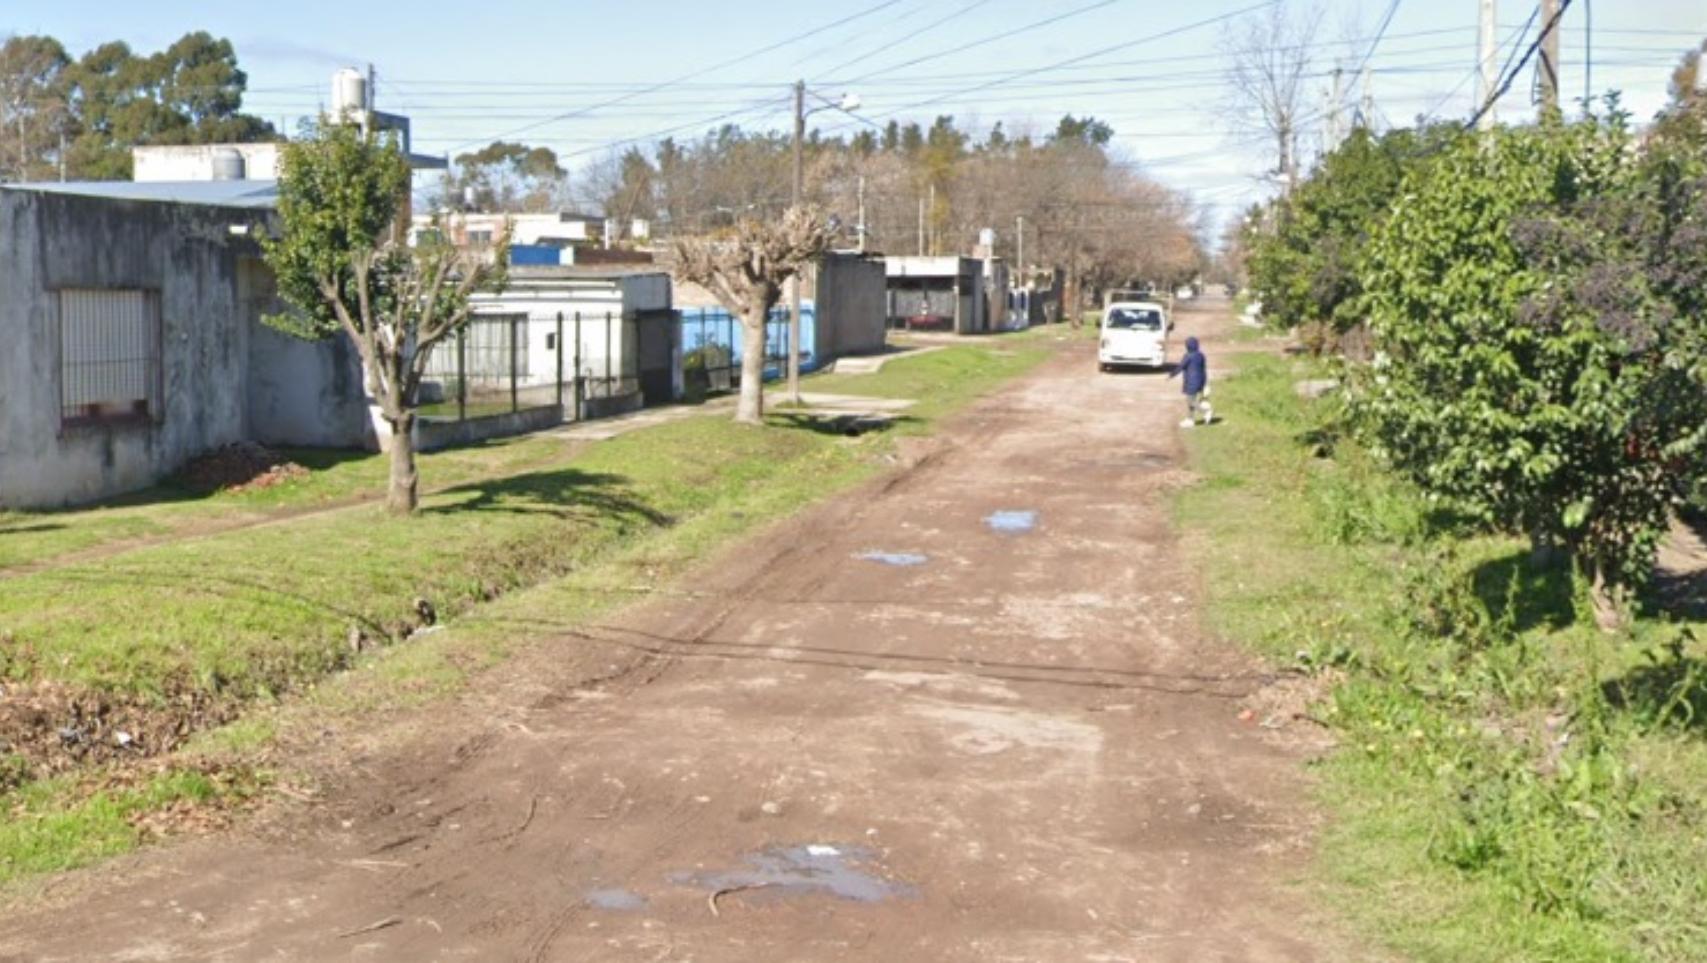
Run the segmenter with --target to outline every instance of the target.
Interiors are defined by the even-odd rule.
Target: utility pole
[[[923,256],[925,252],[925,198],[921,195],[918,200],[917,250],[918,256]]]
[[[1491,131],[1496,124],[1496,109],[1492,104],[1497,82],[1496,0],[1480,0],[1479,41],[1479,76],[1477,106],[1481,113],[1477,123],[1478,130]]]
[[[1328,116],[1328,127],[1326,151],[1330,153],[1337,148],[1343,139],[1342,108],[1344,97],[1342,68],[1336,67],[1332,74],[1332,83],[1329,95]]]
[[[1540,88],[1541,111],[1543,116],[1557,115],[1559,110],[1559,79],[1560,37],[1561,31],[1557,22],[1560,12],[1560,0],[1541,0],[1541,18],[1543,33],[1540,50],[1540,57],[1537,69]]]
[[[931,255],[935,256],[939,251],[939,239],[937,233],[937,223],[936,212],[937,204],[935,183],[929,186],[929,250]]]
[[[865,254],[867,249],[867,216],[865,200],[865,178],[862,174],[858,179],[858,215],[857,238],[857,249],[860,254]]]
[[[1372,86],[1372,69],[1366,64],[1363,69],[1361,79],[1362,92],[1359,111],[1362,127],[1366,130],[1373,132],[1375,128],[1375,123],[1374,119],[1375,111]]]
[[[796,405],[801,403],[800,387],[799,350],[801,331],[801,282],[798,270],[790,279],[790,298],[791,306],[788,331],[787,386],[789,403]],[[803,188],[803,144],[805,132],[805,82],[801,80],[794,85],[794,126],[793,151],[792,206],[798,210],[802,202]]]
[[[1024,246],[1024,231],[1025,219],[1023,215],[1017,215],[1016,220],[1016,270],[1020,273],[1021,286],[1023,286],[1025,275]]]

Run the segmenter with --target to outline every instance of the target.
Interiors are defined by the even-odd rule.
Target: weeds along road
[[[259,960],[1287,960],[1352,958],[1293,887],[1311,831],[1297,756],[1238,719],[1239,701],[1264,681],[1252,662],[1200,634],[1193,578],[1169,525],[1169,500],[1183,472],[1178,384],[1156,375],[1096,375],[1093,341],[1079,339],[1041,369],[950,421],[930,458],[773,529],[720,559],[695,584],[709,591],[628,611],[564,644],[628,653],[628,671],[593,688],[539,682],[498,692],[487,716],[448,705],[403,750],[362,763],[364,777],[279,825],[145,854],[89,881],[72,899],[0,922],[0,960]],[[1181,336],[1224,324],[1225,302],[1182,314]]]

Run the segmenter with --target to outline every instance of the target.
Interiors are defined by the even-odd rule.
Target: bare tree
[[[1299,177],[1298,139],[1306,120],[1307,80],[1314,62],[1310,47],[1324,16],[1317,6],[1301,10],[1279,1],[1239,24],[1230,34],[1223,51],[1228,59],[1225,77],[1228,88],[1227,111],[1237,125],[1247,133],[1272,140],[1276,161],[1273,173],[1288,191]]]
[[[749,217],[740,219],[726,236],[679,237],[671,242],[671,251],[680,277],[705,287],[739,315],[743,332],[743,353],[740,394],[735,421],[760,425],[763,417],[762,379],[766,354],[765,345],[766,322],[772,308],[777,302],[784,283],[827,250],[833,233],[825,217],[814,208],[791,208],[780,219],[768,222]]]

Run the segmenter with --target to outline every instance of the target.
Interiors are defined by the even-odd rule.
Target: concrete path
[[[1054,961],[1359,960],[1287,882],[1300,871],[1311,828],[1297,756],[1238,718],[1240,701],[1266,681],[1246,658],[1206,639],[1198,627],[1195,584],[1169,523],[1169,494],[1183,483],[1177,385],[1154,376],[1097,375],[1089,341],[954,422],[912,468],[815,509],[720,558],[678,595],[577,633],[491,681],[478,696],[431,713],[408,748],[361,762],[358,778],[284,826],[146,855],[100,877],[54,907],[0,922],[0,959],[59,960]],[[610,676],[596,685],[576,684],[594,667]]]

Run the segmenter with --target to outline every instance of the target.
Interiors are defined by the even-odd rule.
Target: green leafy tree
[[[60,42],[47,36],[13,36],[0,43],[0,181],[23,181],[45,179],[53,173],[59,158],[61,139],[69,130],[71,119],[63,79],[70,60]]]
[[[1361,127],[1325,159],[1291,195],[1279,200],[1265,216],[1252,221],[1245,238],[1251,286],[1262,300],[1264,316],[1272,325],[1285,329],[1305,328],[1317,333],[1316,342],[1325,348],[1331,335],[1341,335],[1361,325],[1360,304],[1362,259],[1370,237],[1386,216],[1406,175],[1422,166],[1461,133],[1457,125],[1439,125],[1421,130],[1400,129],[1378,136]]]
[[[433,349],[462,328],[471,313],[470,296],[477,291],[500,289],[506,281],[507,235],[490,253],[465,251],[432,240],[411,249],[403,243],[399,220],[401,203],[410,187],[409,165],[394,141],[365,137],[349,126],[323,123],[313,138],[290,143],[283,152],[279,188],[280,232],[264,241],[265,257],[278,279],[279,293],[296,311],[274,321],[284,331],[311,339],[347,334],[359,350],[369,392],[391,431],[388,507],[395,514],[411,514],[419,501],[413,434],[421,382]]]
[[[555,152],[544,146],[529,147],[520,143],[495,141],[485,147],[458,155],[452,171],[448,172],[443,182],[443,195],[436,206],[460,209],[472,193],[474,206],[480,210],[506,212],[546,212],[562,208],[567,201],[568,175]]]
[[[93,179],[126,179],[132,175],[130,148],[143,145],[178,145],[275,140],[279,136],[269,123],[240,111],[248,76],[239,68],[231,42],[202,32],[188,33],[162,52],[140,57],[125,42],[110,42],[93,48],[63,72],[67,100],[74,115],[75,137],[68,149],[68,166],[73,177]]]
[[[1539,545],[1565,546],[1589,580],[1597,621],[1609,629],[1621,623],[1632,590],[1647,578],[1672,505],[1700,474],[1707,421],[1707,323],[1700,294],[1706,260],[1707,190],[1698,163],[1639,157],[1617,113],[1609,120],[1501,131],[1455,143],[1424,176],[1415,176],[1372,242],[1362,279],[1376,357],[1352,382],[1352,411],[1377,450],[1430,493],[1496,528],[1526,532]]]

